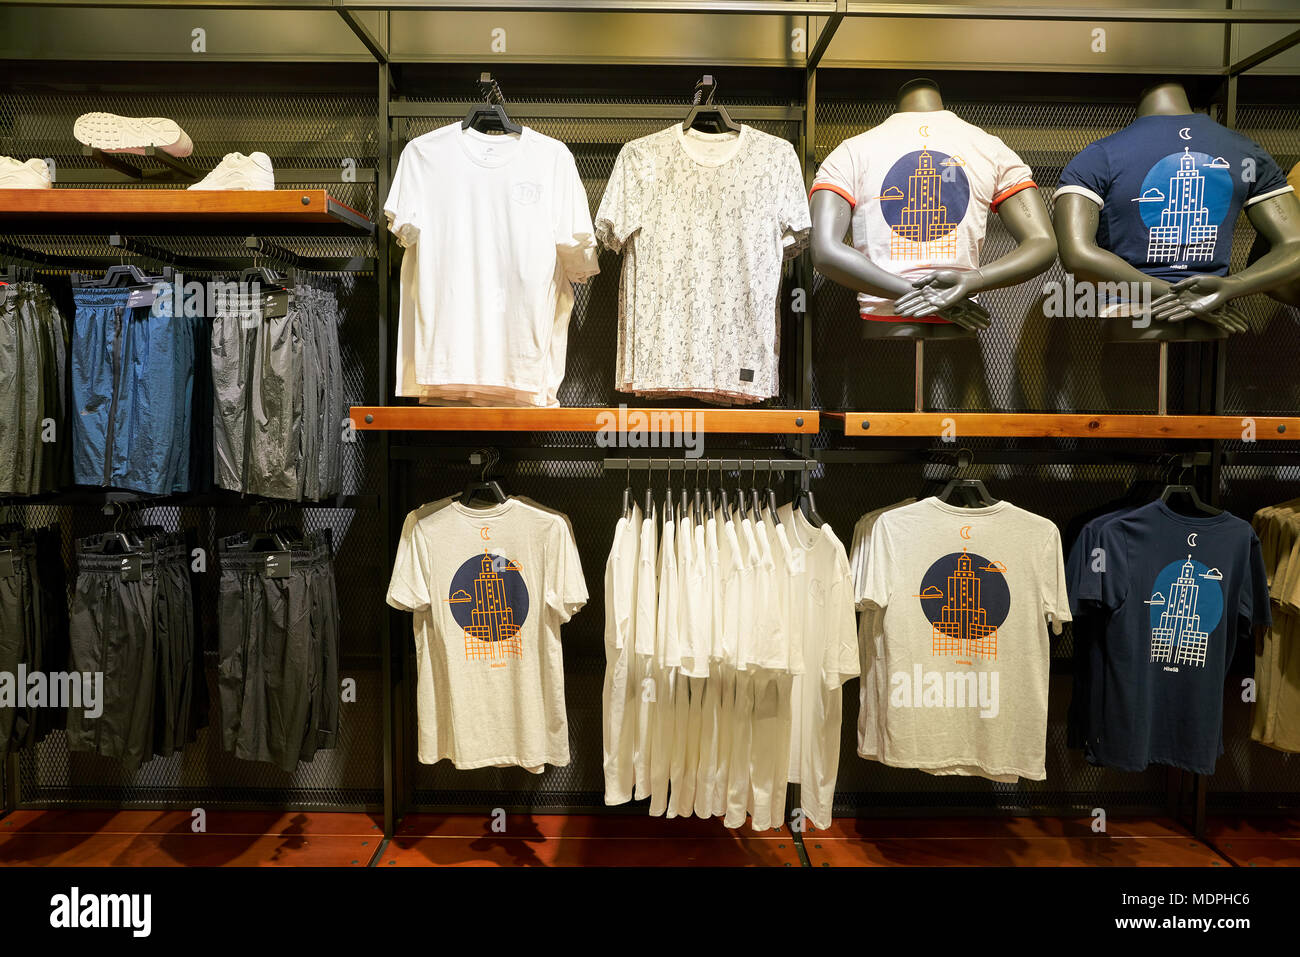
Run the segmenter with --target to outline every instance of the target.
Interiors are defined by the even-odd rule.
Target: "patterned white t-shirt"
[[[597,237],[609,249],[623,252],[616,388],[649,396],[686,395],[717,402],[756,402],[778,394],[779,295],[783,262],[806,245],[811,225],[799,162],[791,143],[746,125],[737,133],[706,133],[674,126],[623,145],[595,219]]]
[[[964,270],[978,268],[989,213],[1021,189],[1035,188],[1031,171],[1001,139],[965,121],[949,111],[897,112],[874,128],[842,142],[820,165],[811,190],[830,189],[852,204],[852,244],[877,266],[903,278],[915,278],[936,267]],[[893,301],[863,293],[857,294],[862,318],[894,317]],[[945,322],[936,316],[927,321]]]

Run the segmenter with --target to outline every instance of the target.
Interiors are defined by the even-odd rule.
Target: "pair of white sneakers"
[[[0,189],[48,189],[52,185],[48,166],[45,161],[39,158],[33,158],[23,162],[11,157],[0,156]]]
[[[106,152],[144,154],[149,146],[178,158],[189,156],[194,149],[191,139],[174,119],[158,117],[125,117],[103,112],[93,112],[81,115],[74,124],[74,136],[79,142]],[[271,190],[275,189],[274,172],[270,158],[263,152],[257,151],[247,155],[238,152],[227,154],[219,165],[200,181],[190,186],[191,190]]]

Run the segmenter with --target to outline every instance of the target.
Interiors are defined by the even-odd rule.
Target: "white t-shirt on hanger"
[[[602,728],[605,801],[607,805],[621,804],[631,800],[634,792],[634,763],[637,701],[639,697],[633,665],[635,654],[636,599],[639,543],[642,520],[640,508],[634,504],[630,515],[619,516],[605,570],[605,639],[606,669],[602,695]]]
[[[783,261],[805,247],[811,224],[801,167],[790,142],[746,125],[738,132],[705,133],[676,125],[625,144],[619,152],[595,220],[601,242],[612,251],[625,251],[621,288],[616,388],[648,395],[694,395],[707,401],[756,402],[778,394],[779,296]]]
[[[553,405],[564,371],[568,321],[575,300],[572,285],[598,273],[596,245],[586,196],[572,155],[564,144],[525,126],[521,134],[493,136],[452,123],[414,139],[403,150],[384,206],[390,228],[404,247],[396,372],[398,394],[441,403]]]
[[[793,628],[799,636],[806,671],[793,679],[791,698],[790,764],[788,782],[801,784],[801,806],[808,820],[820,830],[829,827],[838,772],[842,710],[842,685],[859,673],[852,579],[846,551],[830,526],[813,527],[799,510],[788,504],[778,510],[796,556],[791,593],[803,598],[792,611]]]
[[[872,530],[866,582],[861,597],[866,606],[882,610],[874,668],[883,668],[888,688],[888,713],[879,725],[879,761],[895,766],[916,768],[938,774],[977,775],[1000,781],[1044,780],[1050,655],[1048,623],[1056,630],[1071,619],[1058,529],[1048,520],[1004,501],[978,508],[960,508],[933,497],[879,515]]]

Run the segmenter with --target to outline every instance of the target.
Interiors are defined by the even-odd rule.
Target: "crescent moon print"
[[[1190,128],[1185,127],[1179,130],[1179,135],[1181,139],[1186,140],[1191,140],[1190,132]]]
[[[1199,533],[1193,532],[1188,535],[1187,542],[1189,546],[1195,547],[1197,544],[1196,538]]]
[[[489,527],[485,526],[480,529],[480,535],[482,539],[486,541],[490,540]]]
[[[973,526],[969,525],[966,525],[961,527],[959,534],[962,539],[970,540],[972,536],[971,533]]]
[[[928,124],[920,126],[918,132],[923,137],[928,137],[930,133]]]

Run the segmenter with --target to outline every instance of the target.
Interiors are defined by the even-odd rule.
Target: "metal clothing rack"
[[[283,4],[233,0],[204,4],[220,15],[244,19],[246,37],[257,37],[257,13],[279,7],[342,19],[355,48],[339,52],[325,30],[314,58],[326,61],[324,68],[300,61],[291,71],[309,85],[346,67],[365,72],[358,85],[367,97],[366,132],[340,140],[356,151],[373,139],[373,164],[363,163],[354,182],[373,188],[370,212],[377,219],[409,127],[422,119],[457,119],[469,102],[461,97],[485,62],[492,62],[491,84],[481,97],[500,96],[499,77],[530,93],[510,107],[513,119],[535,121],[576,144],[589,144],[588,132],[602,122],[612,130],[593,152],[607,152],[619,137],[637,136],[647,122],[680,122],[683,112],[680,69],[665,61],[646,66],[556,47],[550,56],[489,52],[469,44],[433,73],[421,73],[422,64],[403,59],[393,33],[397,18],[428,14],[454,21],[456,12],[531,13],[538,8],[527,0],[508,2],[383,3],[372,0],[295,0]],[[736,33],[710,52],[675,55],[718,78],[725,72],[729,88],[739,91],[730,112],[739,121],[768,125],[793,140],[809,181],[819,158],[819,126],[849,135],[865,125],[857,116],[847,123],[831,95],[837,76],[851,76],[861,99],[888,99],[879,70],[837,60],[834,39],[857,19],[885,24],[902,19],[923,27],[948,20],[994,20],[1030,31],[1036,23],[1180,26],[1190,24],[1222,26],[1224,37],[1222,64],[1209,74],[1221,122],[1236,127],[1246,85],[1271,81],[1242,75],[1270,63],[1300,40],[1300,11],[1222,9],[1102,9],[859,2],[855,0],[604,0],[569,0],[544,5],[557,17],[592,14],[724,17],[737,32],[754,18],[783,17],[806,31],[807,53],[786,55],[768,74],[751,80],[748,64],[769,61],[749,56],[748,41]],[[500,431],[438,413],[438,431],[417,432],[405,424],[364,436],[363,473],[355,493],[332,504],[375,516],[378,530],[348,574],[359,576],[392,560],[403,517],[422,491],[446,488],[449,472],[466,466],[465,448],[482,446],[488,433],[501,437],[505,468],[574,504],[569,510],[582,534],[596,485],[628,467],[592,445],[589,429],[573,425],[571,417],[510,418],[510,428]],[[561,808],[598,813],[585,793],[589,785],[576,772],[552,795],[537,781],[516,787],[503,776],[491,792],[476,791],[417,769],[413,750],[414,692],[404,617],[366,605],[350,618],[352,641],[375,639],[379,657],[376,693],[383,697],[377,720],[355,719],[366,748],[378,749],[385,836],[391,836],[405,813],[422,805],[416,795],[435,792],[434,807],[482,810],[484,792],[498,805],[537,810]],[[1088,432],[1051,438],[1025,436],[1029,414],[995,433],[970,437],[959,430],[961,445],[973,447],[977,468],[1000,468],[1019,476],[1017,490],[1028,494],[1078,472],[1113,476],[1155,462],[1172,451],[1193,454],[1203,498],[1220,503],[1226,469],[1271,468],[1300,463],[1300,452],[1285,437],[1300,432],[1294,425],[1262,451],[1255,445],[1239,447],[1224,437],[1142,435],[1100,440]],[[843,514],[832,517],[837,527],[858,517],[849,511],[868,494],[881,499],[916,485],[919,469],[950,451],[935,430],[885,436],[878,432],[886,412],[871,414],[875,434],[850,434],[826,413],[816,424],[730,431],[726,414],[746,410],[707,410],[718,424],[709,435],[727,435],[726,461],[773,461],[805,482],[819,469],[819,482],[843,492]],[[369,218],[337,209],[337,226],[205,221],[201,229],[214,236],[375,236],[376,297],[363,334],[348,344],[365,369],[365,399],[386,407],[394,402],[393,374],[400,252],[387,232],[375,233]],[[797,285],[810,293],[807,311],[786,314],[787,340],[782,343],[783,378],[789,385],[781,403],[794,410],[849,409],[819,366],[837,357],[820,330],[842,319],[828,311],[814,318],[814,275],[808,255],[796,262]],[[1221,345],[1199,344],[1183,368],[1171,360],[1165,366],[1169,393],[1176,396],[1181,373],[1182,410],[1223,417],[1228,386],[1226,351]],[[99,217],[52,225],[47,219],[0,223],[0,230],[11,236],[25,235],[20,226],[43,227],[44,237],[124,230],[134,244],[137,236],[194,235],[194,221],[153,221],[146,230],[130,222],[107,227]],[[603,363],[612,339],[592,343],[577,335],[571,342],[570,375],[583,383],[588,405],[611,405],[619,401],[585,384],[606,373]],[[1007,813],[1000,797],[952,796],[936,789],[903,802],[908,813]],[[1087,70],[1070,65],[1042,70],[1035,95],[1060,104],[1083,101],[1076,76]],[[296,119],[323,139],[333,136],[343,111],[334,109],[334,78],[318,83],[319,101]],[[140,186],[181,174],[170,169],[127,172],[115,169],[62,169],[58,183],[103,183],[115,173]],[[324,807],[354,807],[357,788],[341,768],[327,770],[316,783]],[[85,0],[42,3],[41,16],[59,20],[48,35],[75,39]],[[313,169],[277,168],[277,183],[338,183],[343,180],[328,152]],[[1252,53],[1234,55],[1232,44],[1247,25],[1279,24],[1279,39]],[[854,356],[856,376],[875,376],[893,363],[893,356]],[[72,780],[72,800],[113,806],[112,794]],[[28,250],[16,248],[47,269],[63,265],[63,252]],[[228,55],[236,62],[266,64],[266,50],[251,45]],[[920,60],[894,68],[947,73],[963,65]],[[599,161],[581,169],[594,203],[602,186]],[[66,493],[68,506],[103,504],[105,492]],[[1206,794],[1205,779],[1196,780],[1192,815],[1203,820]],[[5,794],[21,798],[24,784],[14,761]],[[631,91],[599,88],[626,75],[638,77]],[[583,668],[582,639],[566,644],[566,652]],[[1024,796],[1034,810],[1049,807],[1052,794]],[[602,544],[595,536],[585,540],[584,564]],[[286,792],[278,806],[303,806],[298,792]],[[0,0],[0,23],[22,2]],[[284,106],[263,109],[279,130]],[[177,507],[207,507],[208,497],[176,502]],[[106,3],[116,16],[149,16]],[[1286,412],[1286,399],[1269,401],[1275,391],[1260,400]],[[528,81],[543,74],[550,85],[533,90]],[[50,64],[46,74],[72,70],[70,64]],[[134,54],[137,59],[168,60],[166,54]],[[455,73],[455,62],[471,64],[474,72]],[[204,778],[212,794],[222,793],[219,782]],[[944,346],[936,344],[925,358],[932,363]],[[833,507],[837,496],[822,494],[822,506]],[[697,37],[704,46],[714,31],[700,30]],[[593,81],[593,64],[609,71]],[[1167,72],[1198,78],[1202,70]],[[91,265],[85,258],[72,256],[71,265]],[[75,44],[69,39],[67,59],[76,58]],[[304,35],[320,27],[303,20]],[[85,89],[104,85],[97,75]],[[192,68],[217,71],[217,65],[203,64]],[[260,793],[248,803],[267,805]],[[994,78],[997,64],[980,75]],[[0,257],[12,250],[0,240]],[[628,454],[633,470],[641,459]],[[616,273],[614,260],[601,264]],[[850,811],[878,813],[875,807]]]

